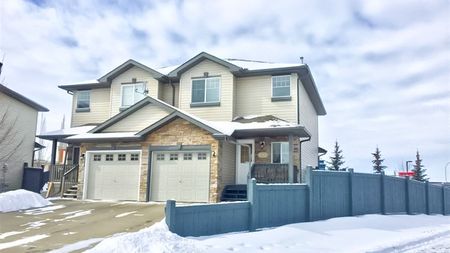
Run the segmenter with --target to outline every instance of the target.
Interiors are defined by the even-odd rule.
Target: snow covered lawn
[[[134,233],[130,233],[106,239],[88,252],[177,252],[181,253],[194,252],[243,252],[247,253],[256,252],[412,252],[445,252],[440,249],[450,249],[450,217],[439,215],[430,216],[424,215],[416,215],[412,216],[404,215],[364,215],[366,216],[336,218],[328,220],[306,223],[291,224],[271,229],[266,229],[251,233],[245,232],[224,234],[205,237],[182,238],[168,231],[164,221],[158,223],[153,226]]]
[[[26,190],[21,189],[17,190],[0,193],[0,212],[10,212],[25,209],[41,207],[53,204],[51,202],[45,199],[40,195],[36,193]]]

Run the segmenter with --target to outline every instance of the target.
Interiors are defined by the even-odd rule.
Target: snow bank
[[[18,190],[10,191],[4,193],[0,193],[0,212],[10,212],[25,209],[47,206],[53,204],[45,199],[40,195],[36,193],[21,189]]]
[[[412,248],[420,242],[418,250],[413,252],[428,252],[422,250],[427,241],[431,241],[444,236],[450,238],[450,218],[442,215],[429,216],[425,215],[367,215],[363,216],[336,218],[322,221],[292,224],[270,229],[266,229],[255,232],[241,232],[202,237],[183,238],[169,231],[164,221],[135,233],[130,233],[106,239],[88,252],[159,252],[163,253],[174,252],[230,252],[234,251],[247,253],[258,252],[282,252],[286,253],[309,252],[343,252],[347,253],[358,252],[391,252],[397,249],[405,249]],[[443,247],[439,239],[434,247]],[[450,246],[445,244],[445,249]]]
[[[146,228],[134,233],[130,233],[109,238],[104,240],[99,244],[86,252],[90,253],[105,252],[112,253],[129,252],[140,253],[138,252],[159,253],[170,253],[174,252],[181,253],[204,252],[201,247],[197,246],[195,241],[181,237],[169,231],[164,220],[148,228]]]

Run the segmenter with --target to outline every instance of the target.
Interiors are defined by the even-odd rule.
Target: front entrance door
[[[237,140],[238,144],[236,150],[236,158],[237,162],[236,169],[236,184],[247,184],[248,177],[249,171],[250,173],[250,168],[254,161],[254,140],[252,139],[247,139],[243,140]]]

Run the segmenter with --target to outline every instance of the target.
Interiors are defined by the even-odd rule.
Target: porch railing
[[[253,164],[251,170],[251,177],[257,179],[255,180],[259,183],[288,183],[289,181],[288,164],[277,164],[270,163],[266,164]]]
[[[67,165],[61,164],[63,165],[50,165],[49,170],[50,174],[49,179],[50,182],[60,182],[65,172],[66,167],[68,167],[71,165]]]
[[[78,183],[78,165],[72,165],[72,168],[68,169],[70,170],[65,171],[61,179],[60,190],[61,197],[63,197],[64,194],[66,190],[75,185]]]

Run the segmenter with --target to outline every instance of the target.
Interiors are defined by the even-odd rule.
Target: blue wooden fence
[[[382,174],[371,174],[348,172],[317,171],[309,169],[306,175],[306,184],[256,184],[256,180],[252,179],[247,186],[248,201],[198,205],[177,206],[174,200],[167,201],[166,210],[166,222],[170,230],[182,236],[200,236],[240,231],[253,230],[260,228],[278,226],[293,223],[326,219],[336,217],[370,214],[416,214],[420,213],[429,214],[450,214],[450,188],[438,185],[433,185],[404,178],[393,177]]]

